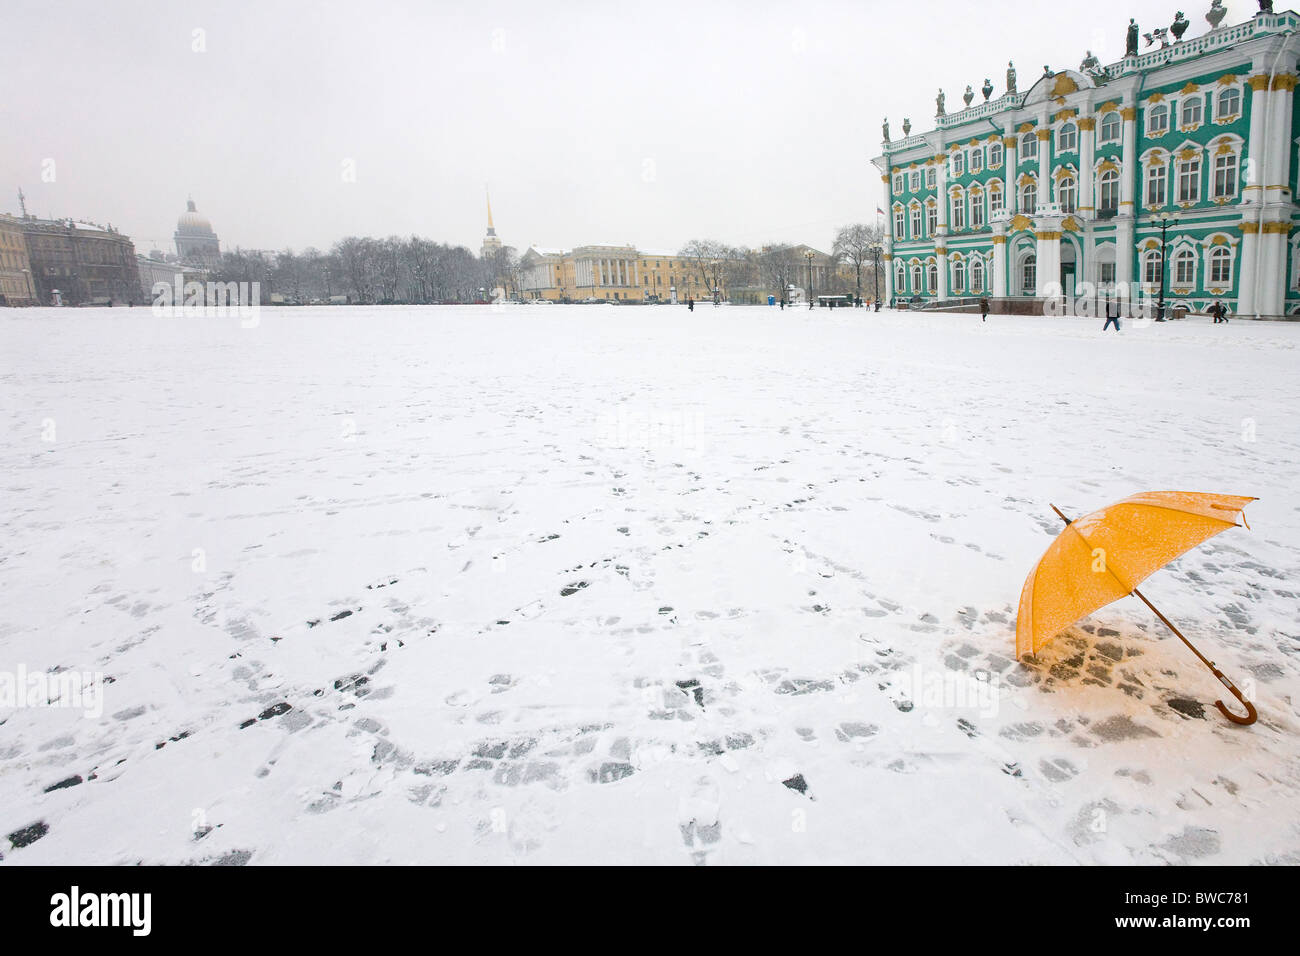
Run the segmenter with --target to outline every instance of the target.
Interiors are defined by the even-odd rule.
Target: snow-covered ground
[[[101,705],[0,709],[0,832],[5,863],[794,863],[798,862],[1300,863],[1300,325],[1190,320],[1102,334],[1099,320],[728,309],[554,307],[264,309],[255,329],[228,318],[158,319],[141,309],[0,312],[0,401],[5,535],[0,550],[0,671],[105,674]],[[1015,606],[1027,571],[1060,527],[1048,503],[1076,514],[1151,488],[1256,494],[1247,529],[1226,532],[1150,579],[1143,591],[1257,700],[1262,719],[1250,729],[1229,725],[1212,707],[1220,686],[1135,598],[1106,608],[1059,637],[1034,664],[1013,663]]]

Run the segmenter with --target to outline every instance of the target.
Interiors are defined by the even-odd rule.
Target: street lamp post
[[[874,264],[874,308],[876,312],[880,311],[881,306],[880,302],[881,288],[881,266],[883,247],[879,242],[870,244],[869,248],[873,258]]]
[[[1176,224],[1178,220],[1176,215],[1163,217],[1160,223],[1161,229],[1160,270],[1160,289],[1157,307],[1157,322],[1165,322],[1165,310],[1166,306],[1165,295],[1166,288],[1167,238],[1167,231],[1170,225]]]
[[[813,306],[814,299],[813,280],[813,271],[812,266],[814,255],[813,250],[807,250],[803,253],[807,261],[808,274],[809,304],[810,310]]]

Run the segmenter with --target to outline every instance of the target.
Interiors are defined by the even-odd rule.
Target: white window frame
[[[1170,114],[1169,103],[1161,102],[1146,107],[1146,137],[1151,138],[1158,138],[1167,134],[1170,130]],[[1156,116],[1161,116],[1163,120],[1163,125],[1158,127],[1155,123]]]
[[[1036,135],[1032,130],[1021,134],[1018,145],[1018,151],[1019,159],[1023,161],[1036,159],[1038,154],[1038,145]]]
[[[989,149],[988,168],[994,168],[1000,167],[1004,161],[1004,147],[1000,140],[990,145]]]
[[[1078,152],[1079,127],[1073,122],[1067,122],[1060,127],[1057,137],[1057,152]]]
[[[1064,213],[1071,214],[1077,212],[1078,188],[1078,179],[1072,175],[1067,175],[1057,180],[1057,201]],[[1065,201],[1068,196],[1069,202]]]
[[[1180,129],[1188,131],[1198,128],[1203,124],[1205,115],[1204,96],[1198,93],[1184,98],[1179,105]],[[1188,120],[1188,110],[1194,106],[1198,114],[1194,120]]]
[[[1120,112],[1112,110],[1104,114],[1099,125],[1099,143],[1119,142],[1122,138],[1123,121]],[[1111,122],[1113,116],[1114,135],[1107,135],[1107,127]]]
[[[1195,157],[1188,159],[1177,159],[1176,180],[1178,197],[1176,202],[1180,205],[1191,205],[1198,204],[1201,200],[1201,183],[1203,168],[1202,156],[1198,153]]]
[[[1233,121],[1242,115],[1243,91],[1239,86],[1231,85],[1220,89],[1214,97],[1215,122],[1224,123]],[[1232,96],[1236,107],[1233,111],[1224,110],[1222,104],[1226,96]]]
[[[1119,171],[1115,169],[1107,169],[1097,177],[1097,186],[1098,210],[1118,211],[1121,192],[1121,185]],[[1114,203],[1106,203],[1107,192],[1113,192]]]

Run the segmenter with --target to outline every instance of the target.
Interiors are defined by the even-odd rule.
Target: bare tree
[[[745,258],[745,251],[717,240],[697,239],[687,243],[681,248],[679,255],[690,262],[692,267],[707,290],[725,293],[732,277],[741,268]]]
[[[853,267],[855,275],[855,293],[858,298],[862,296],[862,274],[864,266],[869,264],[874,267],[875,262],[871,247],[883,239],[882,232],[879,227],[862,224],[853,224],[840,228],[835,239],[832,254],[833,260],[846,263]],[[876,278],[873,269],[871,276],[873,290],[878,297],[878,290],[875,290]]]

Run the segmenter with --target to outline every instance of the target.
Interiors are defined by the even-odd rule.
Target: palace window
[[[1099,282],[1103,284],[1110,285],[1115,282],[1116,270],[1116,264],[1113,262],[1102,262],[1098,264],[1098,270]]]
[[[920,172],[915,170],[909,174],[909,180],[910,190],[914,192],[918,191],[920,187]]]
[[[1023,134],[1020,139],[1019,150],[1019,156],[1021,160],[1030,160],[1036,158],[1038,150],[1037,139],[1032,131]]]
[[[926,271],[927,291],[932,292],[937,292],[938,286],[938,272],[936,264],[931,261],[927,266]]]
[[[912,265],[911,274],[912,285],[911,292],[916,293],[923,291],[922,282],[922,270],[919,264]]]
[[[937,204],[933,202],[929,202],[926,209],[928,234],[933,235],[937,230]]]
[[[1147,169],[1146,196],[1145,205],[1158,207],[1166,204],[1166,182],[1165,167],[1161,165],[1152,165]]]
[[[901,239],[905,237],[905,215],[901,206],[894,208],[894,236]]]
[[[894,293],[897,295],[902,293],[905,287],[906,279],[905,267],[901,261],[896,261],[894,269],[895,275],[895,284]]]
[[[1177,176],[1178,203],[1195,203],[1200,201],[1200,182],[1201,162],[1200,157],[1179,161]]]
[[[1076,151],[1078,147],[1078,129],[1076,125],[1072,123],[1068,123],[1061,127],[1058,136],[1058,151]]]
[[[1221,199],[1230,199],[1236,196],[1237,190],[1238,157],[1234,154],[1226,154],[1215,157],[1212,190],[1212,198]]]
[[[1000,216],[1004,210],[1004,199],[1002,190],[999,184],[995,182],[990,187],[989,193],[990,213],[991,217],[996,218]]]
[[[1100,143],[1118,142],[1121,138],[1122,122],[1120,114],[1114,110],[1103,115],[1100,126]]]
[[[1143,261],[1143,280],[1146,285],[1159,286],[1162,280],[1163,260],[1160,252],[1153,250],[1144,254]]]
[[[1241,112],[1241,91],[1236,88],[1226,88],[1218,94],[1216,104],[1216,120],[1223,121],[1239,116]]]
[[[1231,283],[1232,260],[1231,251],[1225,247],[1216,247],[1211,251],[1209,259],[1209,283],[1216,285],[1227,285]]]
[[[1077,189],[1076,180],[1072,177],[1067,176],[1060,179],[1057,186],[1057,200],[1063,212],[1073,214],[1076,210],[1076,201]]]
[[[954,230],[965,230],[965,197],[959,190],[951,195],[951,225]]]
[[[893,191],[896,195],[904,192],[904,177],[900,174],[898,174],[893,177]]]
[[[1201,97],[1198,95],[1189,97],[1183,101],[1181,111],[1181,126],[1186,127],[1199,126],[1202,121],[1203,106]]]
[[[1001,165],[1003,161],[1003,144],[998,140],[989,147],[989,157],[988,162],[990,167],[997,167]]]
[[[1033,215],[1036,210],[1037,186],[1034,182],[1027,182],[1021,187],[1020,194],[1020,211],[1026,215]]]
[[[1147,134],[1150,138],[1164,135],[1168,131],[1169,123],[1169,111],[1167,106],[1163,104],[1158,104],[1148,108],[1147,113],[1148,126]]]
[[[934,166],[927,168],[925,177],[926,187],[932,189],[936,187],[936,170]]]
[[[1033,294],[1036,289],[1036,254],[1030,253],[1025,258],[1022,263],[1021,270],[1021,285],[1022,291],[1026,294]]]
[[[972,260],[971,269],[970,290],[975,293],[982,293],[984,284],[984,270],[982,258],[978,256]]]
[[[922,227],[922,214],[920,204],[912,205],[911,214],[911,227],[912,229],[911,238],[920,238],[923,236]]]
[[[1114,212],[1118,210],[1119,202],[1120,180],[1118,172],[1113,169],[1109,169],[1102,173],[1098,180],[1099,200],[1099,209],[1103,211]]]
[[[971,227],[975,229],[979,229],[983,228],[985,220],[984,209],[984,199],[982,194],[974,191],[971,195]]]
[[[966,270],[965,263],[961,260],[955,260],[952,267],[953,283],[952,292],[956,293],[965,289],[966,281]]]
[[[1190,249],[1183,249],[1175,254],[1173,265],[1173,285],[1180,287],[1192,287],[1195,282],[1195,255]]]
[[[959,151],[953,153],[951,158],[952,166],[952,170],[954,177],[959,177],[963,175],[965,170],[965,160],[963,152]]]

